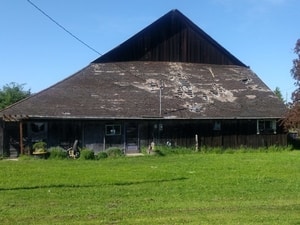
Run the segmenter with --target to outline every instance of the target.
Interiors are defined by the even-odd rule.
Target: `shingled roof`
[[[173,10],[119,46],[102,56],[80,71],[60,82],[40,92],[1,111],[0,116],[6,120],[12,120],[23,118],[108,119],[115,118],[133,119],[154,118],[159,117],[177,119],[205,119],[220,118],[225,119],[240,118],[244,119],[253,118],[280,118],[285,110],[285,106],[265,84],[261,81],[257,75],[205,33],[177,10]]]

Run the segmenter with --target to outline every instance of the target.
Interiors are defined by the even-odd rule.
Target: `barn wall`
[[[83,139],[83,145],[88,148],[98,152],[98,151],[102,151],[104,148],[104,142],[103,144],[104,138],[104,124],[95,122],[88,122],[84,124],[83,128],[84,132]]]
[[[3,155],[6,156],[12,156],[12,154],[16,156],[19,154],[20,150],[19,142],[20,138],[19,133],[19,123],[17,122],[8,122],[10,123],[5,122],[3,132]]]
[[[168,142],[178,146],[190,147],[195,146],[195,136],[198,135],[198,143],[199,147],[204,146],[219,147],[230,148],[228,147],[237,148],[242,146],[249,147],[266,147],[274,145],[287,146],[287,135],[278,126],[276,134],[272,133],[266,134],[257,134],[257,124],[256,120],[222,120],[224,121],[208,120],[178,121],[172,120],[174,121],[157,121],[143,122],[141,125],[141,145],[146,146],[153,141],[159,145],[163,145]],[[219,123],[221,127],[218,130],[215,126],[215,122]]]
[[[112,147],[116,147],[122,149],[124,149],[125,143],[124,136],[125,138],[125,134],[124,125],[125,127],[124,121],[120,120],[114,120],[112,121],[108,120],[106,121],[82,121],[82,147],[85,147],[91,149],[96,153],[100,152]],[[107,134],[110,128],[115,129],[117,130],[115,134]]]
[[[198,136],[198,147],[213,147],[238,148],[242,146],[247,147],[266,147],[274,145],[287,146],[287,136],[279,126],[276,133],[262,134],[257,134],[257,120],[124,120],[82,121],[76,120],[54,120],[50,121],[32,121],[24,122],[24,134],[23,138],[28,141],[24,142],[25,145],[32,146],[37,137],[46,142],[48,147],[62,146],[66,149],[72,146],[75,140],[79,140],[79,147],[86,147],[93,150],[97,153],[111,147],[116,147],[123,149],[127,152],[135,152],[143,147],[147,147],[153,141],[158,145],[165,145],[170,142],[172,146],[193,147],[196,145],[195,136]],[[3,131],[3,122],[0,127],[0,147],[8,156],[13,146],[18,152],[19,128],[18,123],[5,123],[5,128]],[[118,126],[119,131],[115,134],[107,134],[108,128],[113,125]],[[30,130],[37,124],[42,128],[41,124],[45,124],[45,129],[41,129],[41,133]]]
[[[4,133],[3,131],[4,123],[1,119],[0,122],[0,155],[2,155],[3,157],[4,151]]]

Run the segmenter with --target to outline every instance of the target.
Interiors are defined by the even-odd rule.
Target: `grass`
[[[278,152],[265,152],[225,154],[175,154],[163,156],[129,157],[110,158],[98,161],[66,160],[40,160],[0,161],[0,224],[157,224],[300,224],[300,151],[280,151]]]

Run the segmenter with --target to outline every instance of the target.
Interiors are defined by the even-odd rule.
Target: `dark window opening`
[[[220,131],[221,129],[221,122],[219,121],[215,121],[214,123],[213,130],[216,131]]]
[[[276,121],[274,120],[258,120],[257,123],[257,134],[276,134]]]
[[[109,136],[117,135],[121,135],[121,125],[106,125],[105,128],[105,134]]]

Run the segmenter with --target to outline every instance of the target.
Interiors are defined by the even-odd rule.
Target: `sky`
[[[291,94],[296,88],[290,72],[293,66],[292,61],[297,57],[293,50],[297,41],[300,37],[299,20],[300,0],[162,0],[158,1],[138,0],[50,0],[0,0],[0,88],[12,82],[24,85],[24,89],[36,93],[51,86],[73,74],[88,65],[102,54],[107,52],[120,44],[173,9],[177,9],[231,53],[254,71],[271,90],[279,87],[284,99],[290,101]],[[66,29],[64,30],[34,7],[30,2],[36,5],[54,20]],[[80,42],[68,33],[66,30],[88,45],[90,48]]]

